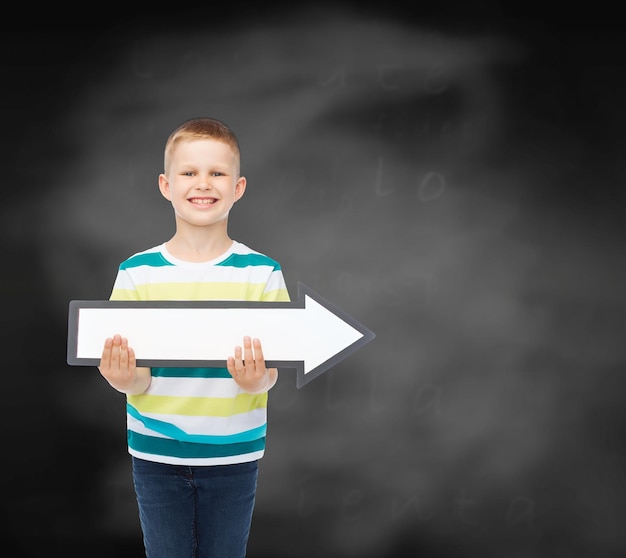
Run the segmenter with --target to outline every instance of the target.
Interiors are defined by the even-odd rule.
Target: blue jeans
[[[133,481],[136,494],[145,550],[147,558],[245,558],[255,499],[258,470],[258,461],[233,465],[199,466],[168,465],[143,460],[133,457]]]

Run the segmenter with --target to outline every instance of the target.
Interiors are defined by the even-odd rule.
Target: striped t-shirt
[[[249,394],[239,387],[225,368],[153,368],[151,385],[144,394],[127,396],[127,433],[129,454],[139,458],[171,464],[212,465],[239,463],[258,459],[264,455],[268,394]],[[181,261],[170,255],[164,244],[135,254],[120,264],[110,300],[218,300],[288,302],[289,296],[279,263],[235,240],[226,252],[212,261],[199,263]]]

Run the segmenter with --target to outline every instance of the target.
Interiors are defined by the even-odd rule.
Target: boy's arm
[[[113,388],[120,392],[130,395],[135,395],[143,393],[147,390],[151,382],[151,369],[149,368],[136,366],[136,357],[133,349],[129,347],[127,339],[117,334],[110,338],[106,338],[100,363],[98,367],[101,374]]]

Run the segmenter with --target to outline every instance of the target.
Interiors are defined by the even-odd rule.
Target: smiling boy
[[[128,450],[132,458],[133,478],[147,558],[209,557],[238,558],[245,556],[255,498],[259,461],[265,450],[268,391],[277,383],[278,369],[266,369],[260,340],[246,337],[228,358],[226,368],[138,368],[131,341],[117,333],[105,341],[99,371],[112,387],[127,395],[127,420]],[[110,300],[199,300],[290,301],[279,263],[228,236],[228,215],[247,188],[246,178],[240,175],[240,148],[235,134],[223,123],[213,118],[197,118],[185,122],[173,131],[165,145],[164,172],[158,176],[159,191],[173,206],[176,228],[172,239],[130,257],[119,266]]]

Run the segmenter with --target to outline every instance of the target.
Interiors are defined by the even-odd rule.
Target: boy
[[[145,550],[148,558],[208,557],[221,558],[245,557],[255,497],[258,460],[264,455],[268,392],[277,381],[278,369],[266,369],[260,340],[246,337],[228,358],[226,368],[138,368],[131,342],[117,334],[105,340],[99,371],[112,387],[127,395],[127,435]],[[279,263],[228,237],[228,212],[246,191],[246,178],[240,175],[240,152],[237,138],[225,124],[212,118],[197,118],[182,123],[169,137],[165,145],[164,172],[157,177],[161,194],[172,203],[177,228],[169,241],[134,255],[120,264],[110,300],[207,300],[290,301]]]

